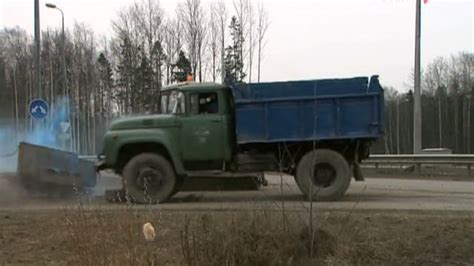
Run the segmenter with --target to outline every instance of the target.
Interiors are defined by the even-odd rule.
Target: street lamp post
[[[420,47],[421,25],[421,0],[416,0],[416,19],[415,42],[415,59],[414,96],[414,119],[413,146],[413,153],[416,154],[421,153],[422,149],[422,144],[421,107],[421,80],[420,82],[421,70],[420,64],[421,58]]]
[[[62,31],[61,35],[62,43],[61,47],[62,59],[62,83],[63,89],[67,99],[66,104],[68,120],[69,120],[69,125],[71,125],[70,112],[69,96],[69,92],[67,88],[67,80],[66,65],[65,46],[66,44],[65,39],[65,35],[64,16],[64,12],[60,8],[55,5],[50,3],[46,3],[45,6],[52,9],[56,9],[60,11],[61,12],[62,20]],[[70,144],[70,148],[72,151],[72,137],[71,126],[69,129]]]
[[[40,19],[39,0],[35,0],[34,5],[34,28],[35,50],[35,77],[38,94],[39,98],[42,98],[42,94],[41,75],[41,54],[40,56],[41,51],[40,42],[41,44]]]

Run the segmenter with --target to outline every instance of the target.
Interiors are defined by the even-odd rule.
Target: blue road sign
[[[31,101],[29,105],[29,112],[32,117],[36,119],[43,119],[47,117],[49,109],[48,103],[45,100],[41,99],[35,99]]]

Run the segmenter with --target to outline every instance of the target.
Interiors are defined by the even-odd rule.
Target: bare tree
[[[128,112],[139,113],[155,111],[159,108],[157,102],[152,100],[158,94],[163,82],[163,68],[166,64],[166,58],[167,56],[163,47],[163,41],[166,30],[163,26],[164,13],[159,4],[158,0],[142,0],[119,12],[117,17],[113,22],[113,28],[115,32],[115,43],[112,50],[117,63],[118,73],[118,97],[121,98],[122,112]]]
[[[459,97],[461,89],[460,86],[460,76],[457,62],[457,58],[453,55],[450,60],[448,67],[448,91],[451,95],[453,99],[454,103],[453,105],[454,109],[454,135],[453,133],[454,141],[454,149],[457,150],[459,149],[459,141],[458,137],[459,127]]]
[[[257,44],[258,48],[257,55],[258,53],[257,60],[257,81],[260,82],[261,78],[261,65],[263,57],[263,50],[266,44],[266,39],[265,39],[269,24],[268,14],[262,3],[260,3],[258,8],[257,25]]]
[[[9,67],[12,71],[13,86],[14,94],[14,106],[15,126],[16,136],[18,140],[19,124],[19,108],[18,97],[17,74],[17,70],[19,62],[21,59],[22,55],[26,50],[25,46],[28,40],[25,32],[20,30],[19,28],[5,31],[5,35],[6,46],[4,50],[9,51],[6,55],[6,62]]]
[[[4,73],[0,73],[6,78],[5,82],[5,87],[1,88],[2,98],[6,102],[0,102],[2,105],[0,109],[2,113],[6,114],[12,111],[14,119],[16,138],[19,139],[20,125],[20,116],[24,117],[26,122],[28,117],[26,113],[20,114],[20,109],[25,109],[31,95],[28,95],[28,90],[21,90],[21,87],[27,87],[24,85],[31,81],[25,73],[29,67],[30,60],[32,60],[31,53],[28,46],[31,41],[26,32],[17,27],[10,29],[6,29],[0,31],[1,47],[2,50],[1,55],[4,66]],[[20,98],[25,100],[22,105],[20,102]],[[6,86],[9,82],[10,86]],[[9,91],[13,88],[13,92]],[[13,98],[13,106],[11,100]]]
[[[161,87],[162,79],[162,67],[160,59],[163,56],[162,49],[154,49],[157,47],[157,43],[161,45],[163,36],[162,35],[162,24],[164,13],[157,0],[142,0],[142,3],[135,3],[133,11],[137,19],[137,29],[140,35],[147,41],[144,48],[148,51],[147,54],[153,67],[154,67],[155,77],[152,81],[152,87],[158,89]]]
[[[203,12],[202,15],[199,17],[197,29],[198,29],[197,34],[197,56],[199,71],[199,80],[200,82],[204,81],[203,76],[203,50],[206,45],[207,37],[207,33],[205,29],[206,22],[206,18]]]
[[[199,70],[199,81],[203,81],[202,76],[202,52],[205,36],[205,31],[204,27],[205,19],[200,0],[187,0],[183,3],[180,3],[178,7],[178,12],[183,21],[184,27],[186,33],[185,38],[187,49],[191,63],[192,69],[193,79],[196,79],[196,74]]]
[[[248,40],[250,31],[249,30],[249,23],[250,19],[249,15],[250,13],[249,11],[251,4],[248,0],[233,0],[234,11],[237,19],[240,25],[240,30],[242,39],[244,42]],[[247,45],[242,44],[239,51],[242,62],[246,62],[248,58],[248,54],[249,50]],[[244,76],[243,75],[245,68],[242,68],[242,73],[240,73],[240,76]]]
[[[248,74],[249,78],[248,80],[250,84],[252,82],[253,60],[255,48],[257,43],[259,43],[255,40],[258,39],[256,26],[255,13],[253,5],[249,4],[248,9]]]
[[[439,147],[443,147],[443,113],[442,109],[443,105],[443,98],[445,98],[447,85],[447,65],[444,58],[440,57],[435,59],[432,63],[428,65],[426,73],[424,76],[426,92],[433,97],[437,96],[438,100],[438,131]]]
[[[179,52],[182,48],[183,44],[182,37],[182,25],[179,19],[169,19],[164,26],[164,35],[163,42],[165,47],[166,55],[165,63],[166,73],[166,84],[170,84],[172,79],[172,67],[173,63],[177,60]]]
[[[223,0],[220,0],[215,3],[215,11],[217,14],[218,25],[220,44],[219,48],[220,50],[220,63],[221,81],[224,82],[225,73],[224,68],[225,70],[225,46],[226,38],[227,16],[228,16],[226,6]]]
[[[215,83],[217,74],[220,55],[219,57],[219,15],[219,2],[212,2],[210,8],[210,16],[208,21],[209,25],[209,43],[210,49],[209,49],[211,61],[211,79]]]
[[[460,52],[457,57],[458,70],[460,74],[460,81],[461,91],[463,102],[462,101],[463,109],[463,116],[462,114],[463,122],[463,132],[464,152],[470,153],[470,118],[470,109],[472,92],[474,88],[474,54],[465,52]]]

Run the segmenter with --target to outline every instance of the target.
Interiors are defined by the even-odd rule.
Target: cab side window
[[[213,92],[211,93],[206,93],[192,94],[190,98],[190,105],[191,113],[194,114],[214,114],[219,112],[218,107],[218,100],[217,93]]]

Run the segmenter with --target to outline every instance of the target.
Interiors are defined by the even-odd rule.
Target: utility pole
[[[422,150],[422,139],[421,103],[421,87],[420,89],[421,81],[421,74],[420,65],[421,57],[420,53],[421,19],[421,0],[416,0],[416,20],[415,43],[415,70],[414,93],[414,122],[413,143],[414,145],[413,150],[414,154],[419,154]]]
[[[41,74],[40,49],[40,33],[41,35],[40,28],[40,23],[39,0],[35,0],[34,9],[34,28],[35,30],[34,34],[35,42],[35,70],[36,90],[37,88],[39,98],[42,98]]]

